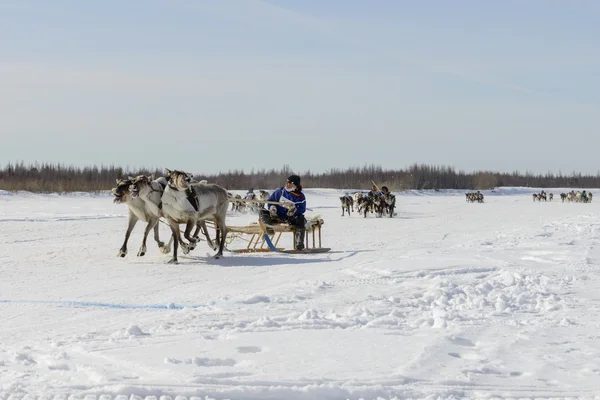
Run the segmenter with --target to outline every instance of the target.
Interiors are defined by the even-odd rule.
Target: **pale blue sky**
[[[441,164],[468,171],[477,170],[596,173],[600,168],[600,1],[506,0],[478,1],[226,0],[143,0],[64,1],[0,0],[0,161],[55,162],[79,166],[102,164],[175,168],[208,173],[238,169],[280,168],[285,163],[298,172],[374,164],[387,168],[402,168],[414,163]]]

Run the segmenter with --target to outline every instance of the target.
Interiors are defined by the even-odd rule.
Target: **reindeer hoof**
[[[126,256],[127,252],[126,250],[119,250],[118,254],[116,255],[119,257],[124,258]]]
[[[161,241],[160,241],[158,242],[157,243],[159,248],[163,248],[165,245],[165,243]]]
[[[137,254],[138,257],[141,257],[145,255],[145,251],[141,251],[141,249]]]
[[[170,253],[171,252],[171,248],[168,246],[164,246],[160,248],[161,253],[166,254]]]
[[[178,260],[173,258],[173,260],[172,258],[169,262],[168,260],[168,264],[173,264],[177,265],[178,264]]]

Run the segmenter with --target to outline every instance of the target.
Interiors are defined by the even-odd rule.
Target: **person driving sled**
[[[376,197],[381,195],[381,193],[377,188],[377,186],[373,185],[369,193],[369,195]]]
[[[285,186],[274,191],[268,199],[269,202],[289,203],[285,207],[281,205],[269,205],[267,210],[264,209],[260,211],[260,218],[263,223],[267,225],[272,225],[276,223],[286,222],[295,228],[295,234],[294,241],[296,250],[304,250],[304,245],[305,227],[306,221],[304,214],[306,210],[306,201],[305,196],[302,192],[301,180],[298,175],[292,175],[288,177]],[[272,228],[267,227],[267,233],[271,234],[274,232]]]

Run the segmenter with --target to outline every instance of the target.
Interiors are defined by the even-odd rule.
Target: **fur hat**
[[[287,181],[293,184],[297,187],[301,186],[300,185],[301,180],[299,176],[297,175],[290,175],[287,179]]]

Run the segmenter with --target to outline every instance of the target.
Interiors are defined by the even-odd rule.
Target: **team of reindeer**
[[[358,213],[363,214],[366,219],[368,212],[374,213],[378,217],[388,216],[393,218],[396,203],[396,199],[395,195],[389,192],[385,193],[375,194],[372,191],[365,195],[360,192],[355,192],[352,197],[348,194],[340,197],[340,199],[342,210],[342,217],[346,212],[349,216],[354,210],[354,205],[356,204]]]
[[[185,255],[195,248],[200,239],[199,232],[205,236],[208,244],[212,249],[217,250],[215,258],[220,258],[223,254],[224,246],[227,233],[225,221],[229,205],[229,196],[225,189],[215,184],[210,184],[205,181],[198,182],[194,180],[192,174],[181,171],[166,169],[166,176],[155,179],[151,176],[141,175],[124,179],[117,179],[117,184],[111,191],[114,197],[114,202],[127,204],[129,213],[128,226],[123,244],[118,253],[119,257],[125,257],[127,253],[127,245],[130,234],[138,221],[147,222],[142,243],[137,255],[144,256],[147,250],[146,245],[147,237],[150,231],[154,230],[154,238],[161,251],[165,254],[170,252],[171,242],[173,246],[173,256],[169,263],[178,263],[177,255],[179,246]],[[166,220],[172,232],[170,241],[165,244],[159,237],[158,221],[162,218]],[[213,221],[216,231],[215,242],[211,240],[206,225],[206,221]],[[185,223],[185,229],[182,238],[179,226]]]
[[[467,203],[468,202],[473,203],[475,202],[482,203],[484,202],[484,195],[479,191],[475,192],[468,192],[465,194]]]

